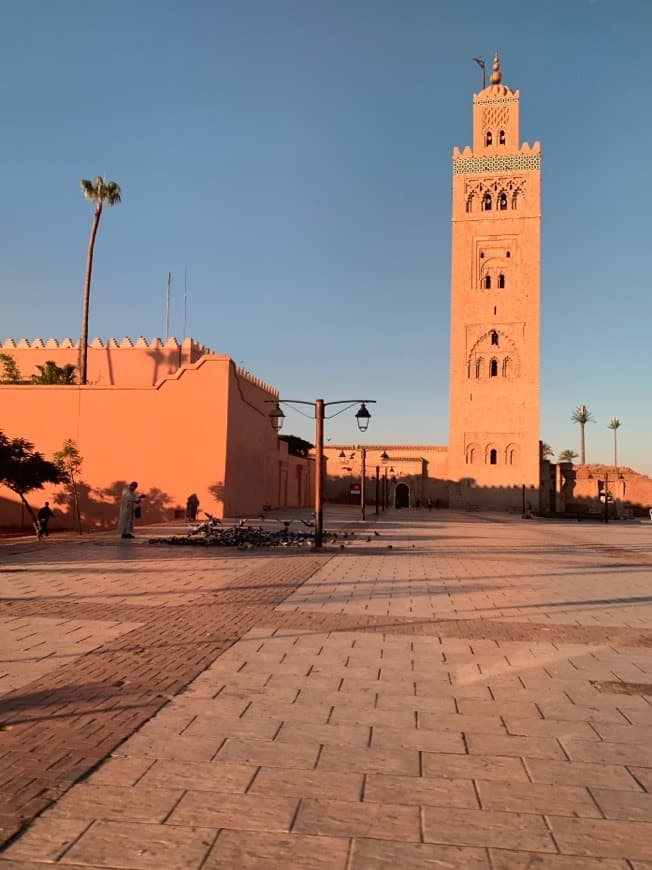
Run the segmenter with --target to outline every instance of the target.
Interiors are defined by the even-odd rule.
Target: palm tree
[[[54,361],[50,360],[43,365],[37,365],[35,366],[39,373],[31,376],[30,383],[35,384],[49,385],[58,384],[70,385],[74,383],[75,370],[75,366],[71,364],[66,364],[60,367]]]
[[[614,466],[617,467],[617,429],[621,426],[621,422],[616,418],[611,418],[608,427],[609,429],[613,430],[614,438]]]
[[[541,457],[545,460],[552,458],[555,454],[555,453],[551,446],[545,442],[541,442]]]
[[[572,464],[574,460],[578,457],[578,454],[571,449],[567,449],[560,452],[558,456],[559,463],[565,463],[569,462]]]
[[[79,376],[81,385],[87,383],[88,320],[91,277],[95,239],[104,203],[111,207],[121,201],[121,192],[119,184],[99,176],[93,181],[82,178],[80,185],[85,198],[96,203],[88,244],[83,299],[81,334],[79,353]]]
[[[595,422],[591,413],[584,404],[579,404],[571,417],[571,421],[580,425],[580,464],[585,464],[585,424],[588,422]]]

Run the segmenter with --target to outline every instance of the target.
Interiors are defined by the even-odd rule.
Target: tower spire
[[[494,58],[493,65],[493,69],[490,78],[490,83],[493,85],[499,85],[502,79],[502,74],[500,70],[500,66],[498,53],[495,53]]]

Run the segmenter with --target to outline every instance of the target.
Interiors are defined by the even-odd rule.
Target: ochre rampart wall
[[[70,438],[76,443],[83,458],[79,487],[85,527],[112,527],[117,521],[117,499],[124,483],[135,480],[147,498],[143,506],[143,523],[171,519],[193,490],[199,496],[201,508],[219,516],[257,514],[274,490],[278,464],[278,441],[269,421],[267,399],[276,399],[277,392],[235,365],[227,356],[204,355],[195,363],[183,367],[154,386],[64,386],[0,385],[0,428],[10,437],[26,437],[49,459]],[[71,528],[70,507],[55,504],[63,491],[60,487],[33,493],[27,499],[37,507],[47,498],[60,513],[57,524]],[[5,487],[0,502],[0,526],[21,525],[21,505]]]

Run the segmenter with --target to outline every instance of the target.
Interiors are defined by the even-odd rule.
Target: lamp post
[[[383,464],[384,471],[383,480],[383,497],[382,501],[383,505],[383,512],[388,508],[388,488],[387,475],[388,471],[387,464],[391,458],[384,450],[380,457]],[[393,473],[394,469],[389,467],[389,472]]]
[[[366,521],[366,447],[358,445],[357,448],[360,452],[361,462],[360,503],[361,509],[361,521]],[[355,450],[347,457],[343,450],[337,455],[345,470],[351,470],[345,468],[344,463],[348,461],[352,461],[356,456]]]
[[[282,403],[293,405],[308,405],[313,408],[316,423],[315,446],[315,549],[320,549],[323,544],[323,456],[325,408],[338,405],[348,406],[332,415],[336,416],[354,405],[360,404],[355,416],[358,427],[361,432],[366,432],[371,416],[366,404],[375,403],[375,400],[342,400],[326,402],[322,399],[318,399],[313,402],[300,400],[288,400],[279,398],[270,412],[269,416],[274,428],[278,432],[282,427],[285,416],[280,406]]]

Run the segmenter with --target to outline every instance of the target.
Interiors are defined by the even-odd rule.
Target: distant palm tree
[[[571,421],[580,425],[580,464],[585,464],[585,424],[588,422],[595,422],[591,413],[584,404],[579,404],[571,417]]]
[[[621,426],[621,422],[616,418],[611,418],[608,427],[609,429],[613,430],[614,440],[614,466],[617,467],[617,429]]]
[[[555,453],[551,446],[545,442],[541,442],[541,455],[544,460],[552,458],[555,454]]]
[[[80,185],[85,198],[96,203],[88,245],[84,285],[81,335],[79,353],[79,376],[81,384],[87,384],[87,358],[89,303],[92,267],[95,239],[104,203],[111,206],[121,201],[121,191],[118,184],[99,176],[93,181],[82,178]]]
[[[564,463],[568,462],[573,463],[574,459],[578,457],[577,453],[570,449],[567,449],[560,452],[558,456],[558,460],[560,463]]]

